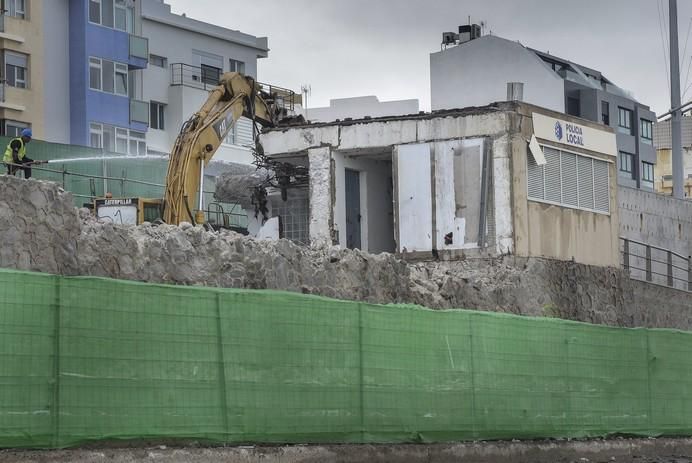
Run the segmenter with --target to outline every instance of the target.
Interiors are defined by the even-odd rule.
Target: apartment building
[[[477,34],[459,34],[462,40],[449,40],[451,32],[443,35],[443,50],[430,54],[432,110],[450,109],[484,105],[510,99],[519,99],[555,111],[606,125],[615,129],[618,149],[618,181],[620,185],[654,191],[656,153],[653,144],[653,122],[657,119],[649,107],[639,102],[628,92],[615,84],[599,71],[556,56],[529,48],[520,43],[495,36],[481,36]],[[508,86],[514,82],[521,95],[508,95]]]
[[[44,133],[45,121],[43,116],[44,92],[43,80],[44,68],[44,17],[43,2],[34,0],[3,0],[0,15],[0,46],[2,50],[3,72],[0,84],[0,135],[15,136],[24,128],[31,127],[37,137],[41,137]]]
[[[27,126],[33,126],[36,137],[47,141],[93,147],[124,155],[168,154],[182,125],[203,103],[223,72],[236,71],[257,77],[257,59],[268,56],[268,40],[206,23],[173,13],[170,6],[162,0],[7,0],[1,36],[6,75],[0,111],[3,133],[13,134]],[[241,120],[217,153],[216,159],[245,163],[252,162],[250,145],[254,142],[251,121]],[[43,69],[50,69],[50,76],[44,75]],[[32,74],[42,77],[33,81]]]
[[[144,0],[142,4],[142,32],[149,42],[149,66],[141,74],[142,98],[150,104],[150,127],[147,133],[147,142],[150,152],[169,153],[183,123],[199,109],[208,96],[210,90],[216,86],[222,73],[232,71],[239,72],[257,78],[257,60],[268,56],[268,41],[266,37],[258,37],[210,24],[172,13],[169,5],[160,0]],[[246,119],[241,119],[236,125],[215,155],[216,160],[248,164],[252,162],[251,146],[254,142],[252,123]]]

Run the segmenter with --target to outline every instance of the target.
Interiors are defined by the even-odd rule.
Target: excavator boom
[[[203,203],[203,185],[204,169],[239,118],[244,116],[265,127],[276,125],[280,110],[262,98],[259,86],[253,78],[232,72],[222,75],[219,85],[213,89],[204,105],[183,125],[172,150],[166,177],[166,185],[163,206],[163,218],[166,223],[175,224],[185,221],[197,224],[204,222]]]

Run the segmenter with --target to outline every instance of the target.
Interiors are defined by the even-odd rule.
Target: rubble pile
[[[272,176],[268,170],[264,169],[257,169],[253,166],[233,164],[217,177],[215,192],[215,197],[218,201],[239,204],[245,209],[250,209],[254,207],[252,199],[252,194],[255,188],[267,184]]]
[[[87,210],[74,210],[72,197],[53,183],[0,176],[0,233],[4,240],[0,252],[0,267],[68,275],[98,276],[146,282],[236,288],[281,290],[375,303],[413,303],[436,309],[459,308],[505,312],[524,315],[556,317],[617,326],[644,326],[692,329],[688,294],[633,281],[620,269],[587,266],[569,262],[507,256],[490,259],[472,259],[449,262],[408,263],[390,254],[372,255],[364,252],[333,247],[303,247],[286,240],[270,241],[255,240],[230,231],[211,232],[189,224],[129,226],[97,221]]]

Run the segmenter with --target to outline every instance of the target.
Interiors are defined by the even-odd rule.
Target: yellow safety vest
[[[9,163],[13,163],[13,155],[12,157],[13,150],[10,145],[16,140],[19,141],[21,145],[18,151],[18,157],[21,161],[26,155],[26,146],[21,138],[12,139],[8,145],[4,154],[3,162]]]

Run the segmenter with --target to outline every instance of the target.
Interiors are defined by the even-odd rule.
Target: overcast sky
[[[456,31],[458,25],[467,23],[469,14],[474,22],[486,21],[486,31],[601,71],[608,78],[634,94],[636,98],[660,114],[670,107],[669,87],[661,31],[659,8],[663,8],[665,43],[668,47],[668,0],[316,0],[166,0],[176,13],[185,13],[190,17],[254,35],[269,37],[270,56],[259,61],[259,80],[299,91],[302,84],[312,85],[309,107],[326,106],[331,98],[376,95],[382,100],[418,98],[424,110],[430,110],[429,69],[429,54],[440,49],[442,31]],[[680,48],[683,54],[692,15],[692,0],[679,0]],[[691,39],[681,69],[683,89],[692,82],[692,74],[687,79],[692,47]],[[691,87],[684,101],[692,99]]]

